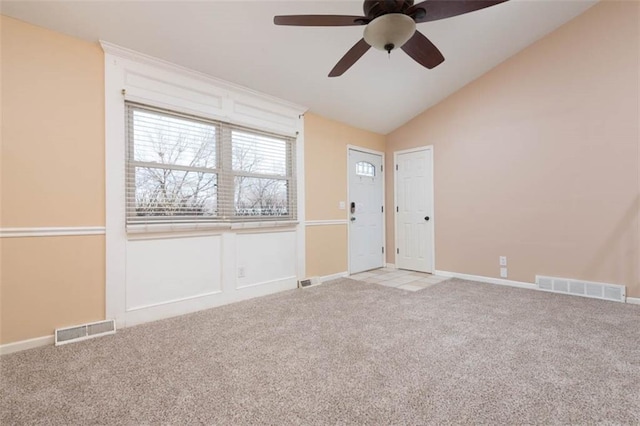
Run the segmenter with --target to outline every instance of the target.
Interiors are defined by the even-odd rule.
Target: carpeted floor
[[[594,424],[640,424],[640,307],[451,279],[417,293],[344,279],[303,290],[295,290],[119,331],[116,335],[65,346],[37,349],[1,357],[0,425],[29,424],[273,424]]]

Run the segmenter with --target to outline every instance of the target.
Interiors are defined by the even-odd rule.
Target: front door
[[[382,155],[349,149],[349,198],[347,207],[349,211],[349,271],[352,274],[384,266],[383,231],[383,190]]]
[[[397,203],[396,210],[396,268],[433,273],[433,213],[432,148],[425,148],[402,153],[396,153],[395,190]]]

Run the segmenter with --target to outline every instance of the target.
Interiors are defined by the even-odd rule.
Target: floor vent
[[[536,276],[536,285],[540,290],[600,299],[621,302],[625,302],[626,294],[626,287],[621,285],[591,282],[572,279],[542,276]]]
[[[57,346],[69,343],[76,342],[110,334],[114,334],[116,331],[115,320],[107,320],[70,327],[55,329],[55,345]]]
[[[298,281],[298,288],[305,288],[313,286],[320,284],[320,281],[318,277],[311,277],[309,278],[303,279]]]

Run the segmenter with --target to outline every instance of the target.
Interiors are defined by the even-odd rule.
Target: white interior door
[[[396,199],[396,268],[433,273],[433,166],[432,157],[433,153],[431,147],[407,152],[396,153],[395,189]]]
[[[354,273],[382,267],[384,263],[383,244],[383,190],[382,155],[358,151],[353,149],[349,149],[349,199],[347,207],[349,211],[349,273]]]

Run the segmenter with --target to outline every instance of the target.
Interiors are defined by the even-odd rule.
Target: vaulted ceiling
[[[469,14],[434,22],[418,24],[418,29],[439,47],[446,61],[432,70],[425,69],[399,50],[388,53],[372,49],[341,77],[328,78],[327,74],[348,49],[362,37],[363,27],[286,27],[273,25],[273,15],[298,14],[362,14],[362,1],[320,1],[312,0],[264,1],[224,1],[2,1],[2,14],[90,41],[104,40],[308,107],[313,112],[365,129],[386,134],[595,4],[598,0],[514,0]]]

